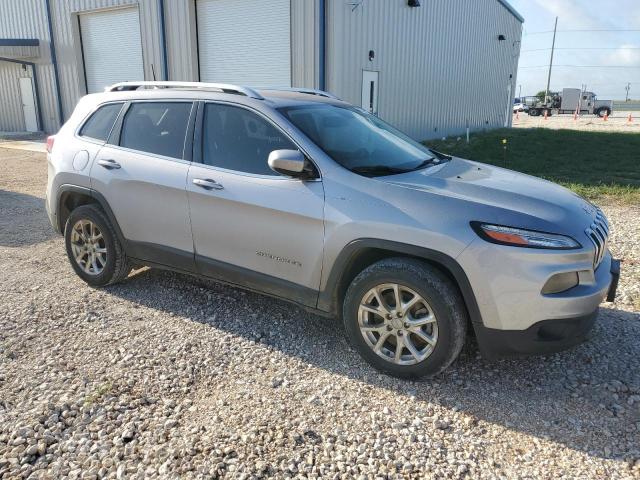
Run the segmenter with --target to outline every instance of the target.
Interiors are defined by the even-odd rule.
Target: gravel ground
[[[619,132],[640,133],[640,111],[624,111],[620,110],[615,112],[605,122],[603,119],[593,115],[584,114],[579,116],[575,121],[572,114],[553,115],[545,120],[543,116],[533,117],[524,112],[520,112],[517,118],[513,115],[513,128],[530,128],[535,127],[557,129],[568,129],[589,131],[612,132]],[[627,121],[630,113],[632,116],[632,122]]]
[[[614,478],[640,478],[640,263],[639,241],[640,207],[604,206],[613,226],[612,251],[625,261],[618,302],[603,306],[591,341],[571,351],[551,356],[486,362],[470,347],[444,375],[432,381],[409,382],[377,374],[348,347],[338,322],[317,317],[284,302],[176,274],[146,269],[135,272],[124,284],[100,290],[89,288],[74,274],[65,257],[62,239],[53,233],[46,221],[43,202],[47,166],[42,154],[0,149],[0,444],[0,478],[294,478]]]

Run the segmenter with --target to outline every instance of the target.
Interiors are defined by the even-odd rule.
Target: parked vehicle
[[[125,280],[133,265],[145,265],[198,275],[292,301],[315,312],[342,319],[349,340],[368,362],[384,372],[404,377],[438,374],[456,359],[469,333],[476,335],[482,353],[488,356],[558,351],[581,342],[593,325],[602,299],[615,297],[619,265],[608,252],[608,221],[599,209],[564,188],[541,179],[432,151],[365,111],[320,91],[257,90],[233,85],[166,82],[133,82],[114,85],[106,93],[84,96],[61,131],[48,141],[48,179],[46,207],[52,225],[64,235],[67,255],[75,272],[89,285],[101,287]]]
[[[561,95],[555,95],[550,98],[547,103],[541,101],[536,97],[526,97],[532,100],[528,109],[528,114],[532,116],[544,115],[551,116],[554,112],[559,114],[570,113],[572,114],[579,109],[578,113],[594,114],[600,117],[611,114],[613,110],[613,100],[598,100],[595,93],[583,91],[577,88],[564,88]]]
[[[521,103],[515,103],[513,106],[513,113],[519,112],[523,112],[527,110],[528,110],[529,107],[525,104],[520,102]]]

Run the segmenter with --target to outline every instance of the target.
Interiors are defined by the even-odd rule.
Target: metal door
[[[32,78],[28,77],[23,77],[19,79],[20,91],[25,124],[25,130],[29,132],[34,132],[38,131],[38,125],[37,120],[35,98]]]
[[[362,80],[362,108],[376,116],[378,112],[378,84],[379,72],[375,71],[368,71],[364,70]]]

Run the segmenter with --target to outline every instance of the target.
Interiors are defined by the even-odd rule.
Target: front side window
[[[86,121],[79,132],[80,136],[88,137],[102,141],[106,141],[110,133],[116,119],[122,107],[123,103],[115,103],[102,106]]]
[[[353,172],[368,176],[379,176],[411,171],[445,160],[436,158],[430,150],[384,122],[377,117],[354,107],[346,107],[328,104],[315,104],[290,107],[284,107],[279,110],[285,117],[336,162]]]
[[[279,175],[268,167],[268,157],[272,151],[282,149],[293,149],[297,148],[287,137],[269,122],[260,116],[244,108],[220,104],[209,103],[205,105],[203,130],[203,160],[204,164],[247,173],[266,175]]]
[[[124,118],[119,146],[173,158],[182,159],[186,134],[192,103],[172,102],[141,102],[131,104]]]

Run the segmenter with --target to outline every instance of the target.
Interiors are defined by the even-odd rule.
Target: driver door
[[[195,144],[201,146],[200,163],[193,163],[188,172],[187,187],[197,269],[202,274],[263,292],[294,300],[308,306],[315,306],[320,282],[323,248],[324,222],[324,191],[321,179],[305,181],[282,176],[269,168],[267,162],[269,153],[274,150],[297,148],[287,136],[263,115],[243,107],[221,103],[205,103]]]

